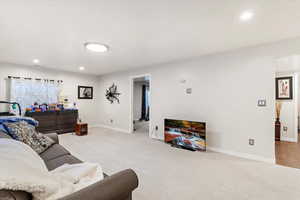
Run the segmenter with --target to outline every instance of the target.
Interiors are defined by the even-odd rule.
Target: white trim
[[[149,77],[149,84],[150,92],[149,90],[150,96],[150,111],[149,117],[150,115],[149,124],[149,132],[148,134],[150,138],[153,138],[151,129],[152,125],[152,94],[151,96],[152,90],[152,79],[151,74],[143,74],[139,75],[131,76],[129,77],[130,85],[130,106],[129,129],[129,133],[133,133],[134,132],[133,129],[133,99],[134,83],[134,79],[144,77]]]
[[[227,154],[233,156],[244,158],[252,160],[265,162],[268,163],[274,164],[276,163],[275,158],[276,157],[272,158],[267,158],[260,156],[252,154],[237,152],[232,151],[228,150],[221,149],[212,147],[207,147],[208,150],[216,152],[221,153]]]
[[[92,124],[94,125],[88,125],[88,128],[97,128],[102,127],[97,124]]]
[[[293,142],[297,143],[297,139],[296,138],[282,137],[281,136],[280,141]]]
[[[93,128],[97,128],[95,127],[100,128],[104,128],[109,129],[120,132],[127,133],[131,133],[127,130],[118,128],[105,125],[101,124],[93,126]]]
[[[293,86],[294,92],[293,90],[294,94],[292,95],[294,95],[295,103],[294,114],[295,118],[294,121],[295,119],[294,126],[295,124],[294,131],[295,136],[294,140],[296,140],[293,142],[297,142],[298,140],[298,100],[299,102],[298,97],[298,93],[299,89],[298,84],[298,73],[295,73],[294,78]]]

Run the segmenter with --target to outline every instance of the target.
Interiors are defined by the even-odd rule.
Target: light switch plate
[[[186,91],[187,94],[192,94],[192,88],[187,88]]]
[[[258,106],[261,107],[266,107],[266,100],[264,99],[260,99],[262,100],[258,100]]]
[[[255,142],[255,140],[253,139],[249,139],[249,144],[250,146],[254,146]]]

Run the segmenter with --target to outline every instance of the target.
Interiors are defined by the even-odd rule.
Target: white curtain
[[[59,96],[61,88],[61,83],[57,82],[58,81],[40,80],[17,79],[10,79],[10,101],[14,102],[18,102],[21,106],[22,112],[22,114],[24,114],[26,109],[32,105],[36,102],[39,104],[48,103],[46,104],[57,103],[59,102]]]

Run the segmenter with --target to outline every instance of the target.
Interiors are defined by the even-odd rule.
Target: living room
[[[0,123],[4,128],[0,135],[2,160],[7,162],[0,168],[0,199],[30,200],[35,199],[87,199],[120,200],[141,199],[199,199],[199,196],[208,199],[299,199],[300,166],[286,167],[276,164],[275,147],[276,61],[280,58],[300,54],[299,1],[290,2],[232,1],[228,2],[196,1],[136,1],[130,2],[114,1],[110,2],[98,1],[30,1],[22,2],[14,0],[0,3],[0,48],[0,100],[11,104],[0,104],[1,113],[13,113],[17,116],[0,116]],[[195,152],[193,141],[189,140],[194,133],[175,143],[168,144],[166,140],[167,120],[183,120],[183,125],[199,123],[203,125],[203,135],[198,137],[204,141],[204,148]],[[19,156],[29,153],[28,145],[35,150],[30,157],[42,166],[41,174],[53,183],[52,175],[59,176],[63,188],[52,188],[35,178],[38,174],[29,173],[25,175],[26,168],[18,169],[21,165],[33,167],[22,159],[10,160],[7,153],[10,145],[14,147],[18,145],[24,149]],[[149,75],[150,83],[149,101],[144,109],[145,117],[134,117],[134,78]],[[38,117],[53,113],[58,114],[69,110],[76,110],[75,121],[67,120],[71,131],[48,125],[47,130],[42,129],[46,120]],[[30,97],[22,99],[27,84],[54,88],[56,92],[51,94],[48,88],[41,96],[48,92],[47,98],[52,95],[56,102],[44,100],[37,94],[25,93]],[[140,134],[133,129],[138,118],[147,123],[149,134]],[[28,129],[33,136],[39,138],[37,144],[48,141],[47,148],[32,146],[31,139],[25,138]],[[37,181],[46,193],[41,195],[39,189],[25,185],[26,178]],[[77,176],[71,185],[65,178],[71,174]],[[17,187],[8,181],[13,177],[21,182]],[[11,170],[17,172],[15,176],[5,175]],[[11,153],[18,153],[19,148],[12,148]],[[21,104],[21,115],[16,111]],[[62,121],[56,118],[56,123],[61,125]],[[16,87],[13,82],[23,83]],[[87,180],[85,169],[90,173]],[[183,141],[190,144],[180,146]],[[83,170],[79,178],[78,170]],[[21,140],[26,146],[19,145]],[[170,128],[176,131],[181,128]]]

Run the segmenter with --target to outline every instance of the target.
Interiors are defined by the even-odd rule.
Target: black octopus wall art
[[[122,94],[117,92],[117,87],[113,82],[113,85],[109,87],[110,88],[106,90],[106,97],[109,102],[110,100],[111,105],[112,104],[116,101],[119,103],[120,103],[119,99],[119,95]]]

